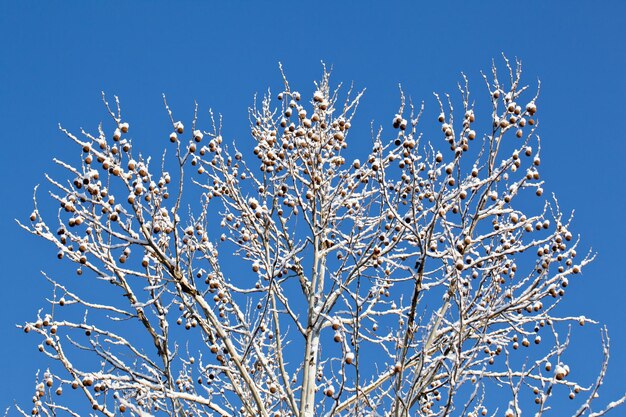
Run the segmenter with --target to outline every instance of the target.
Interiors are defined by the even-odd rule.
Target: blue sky
[[[38,271],[54,269],[55,250],[18,229],[13,219],[26,220],[31,210],[32,188],[43,181],[43,172],[54,172],[52,157],[77,158],[77,154],[57,129],[58,122],[76,132],[81,126],[93,131],[106,117],[99,92],[120,95],[126,116],[133,121],[135,147],[157,156],[166,144],[153,138],[169,130],[160,94],[167,93],[169,105],[182,117],[191,117],[195,99],[204,112],[210,107],[224,115],[224,133],[227,138],[248,139],[247,109],[255,94],[280,87],[279,60],[283,65],[291,83],[306,91],[321,74],[321,59],[333,67],[333,79],[368,88],[357,119],[366,126],[372,121],[389,123],[398,105],[398,82],[415,101],[425,100],[427,107],[435,106],[432,91],[455,93],[461,70],[471,78],[475,99],[485,92],[479,70],[489,70],[493,57],[501,63],[501,53],[522,59],[526,82],[534,87],[541,78],[542,175],[548,192],[555,192],[564,211],[575,210],[574,230],[583,236],[583,248],[593,248],[599,257],[574,283],[561,309],[562,314],[583,314],[607,324],[612,340],[612,361],[601,396],[605,401],[623,392],[626,372],[626,335],[624,246],[626,205],[626,137],[622,125],[626,108],[626,2],[525,1],[521,3],[495,2],[379,2],[279,2],[108,2],[0,2],[0,117],[2,132],[0,207],[0,256],[4,297],[0,309],[0,409],[16,401],[24,404],[31,400],[35,370],[45,366],[33,340],[13,326],[33,316],[50,291]],[[582,374],[594,372],[600,362],[585,361],[599,352],[599,331],[586,327],[575,332],[574,353]]]

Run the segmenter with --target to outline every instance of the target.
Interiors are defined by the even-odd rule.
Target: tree
[[[555,198],[546,199],[539,175],[540,141],[536,133],[537,99],[520,84],[521,64],[506,61],[508,80],[500,83],[495,69],[485,78],[492,114],[476,115],[465,75],[459,89],[463,109],[455,110],[451,96],[438,97],[440,130],[428,141],[418,128],[424,105],[416,107],[402,94],[392,130],[372,129],[372,150],[362,159],[346,160],[348,138],[362,93],[349,89],[343,101],[325,69],[309,101],[290,86],[285,76],[277,110],[269,92],[250,112],[254,158],[223,142],[220,122],[210,113],[210,130],[201,129],[197,104],[188,130],[164,102],[173,126],[168,138],[176,154],[156,165],[133,149],[117,96],[113,107],[102,96],[112,122],[78,136],[61,129],[83,152],[80,165],[54,160],[69,173],[65,181],[47,177],[60,208],[56,221],[46,220],[36,204],[25,230],[56,245],[58,256],[75,265],[80,280],[44,275],[54,288],[47,308],[22,328],[43,338],[39,348],[54,364],[37,379],[32,414],[81,413],[76,408],[85,402],[100,415],[165,413],[170,415],[269,416],[439,416],[520,415],[523,409],[543,416],[553,395],[578,399],[573,415],[600,415],[626,401],[624,397],[593,414],[591,405],[605,374],[609,353],[609,336],[602,330],[603,362],[597,380],[586,387],[570,378],[570,369],[563,356],[570,337],[559,332],[571,323],[595,323],[584,317],[558,317],[555,309],[565,293],[570,276],[578,274],[595,256],[577,254],[579,239],[571,232],[571,218],[563,215]],[[86,285],[98,286],[98,294],[80,295]]]

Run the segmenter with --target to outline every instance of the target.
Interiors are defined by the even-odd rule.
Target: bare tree
[[[586,385],[570,378],[570,368],[564,357],[572,324],[595,323],[584,317],[558,317],[555,308],[565,294],[569,276],[579,274],[594,254],[578,254],[579,239],[570,232],[571,217],[563,215],[555,198],[545,198],[539,174],[540,140],[536,133],[537,95],[520,84],[521,66],[505,60],[507,79],[499,82],[496,69],[484,77],[491,103],[490,113],[475,114],[466,77],[459,86],[460,109],[453,109],[453,97],[437,95],[440,131],[428,138],[418,128],[424,105],[415,106],[402,95],[392,131],[372,128],[372,150],[358,161],[345,159],[351,124],[362,94],[350,88],[341,100],[339,88],[332,90],[326,68],[309,101],[285,81],[276,109],[269,93],[249,111],[255,156],[245,160],[242,152],[222,141],[220,121],[209,111],[209,130],[200,128],[197,105],[188,130],[164,103],[173,126],[169,138],[174,154],[155,163],[133,150],[117,96],[112,106],[103,98],[112,122],[78,136],[61,129],[82,151],[81,164],[54,161],[69,172],[66,180],[47,179],[60,209],[56,220],[45,219],[36,204],[25,230],[52,243],[82,278],[45,276],[54,289],[48,305],[22,328],[43,338],[39,349],[53,365],[37,378],[32,415],[83,414],[85,401],[95,414],[246,416],[521,416],[522,409],[539,417],[551,409],[550,396],[576,399],[570,412],[559,408],[554,415],[599,416],[625,402],[625,396],[594,413],[591,405],[607,369],[609,338],[601,329],[604,358],[597,380]]]

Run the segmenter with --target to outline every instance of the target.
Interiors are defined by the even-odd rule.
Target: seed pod
[[[561,365],[557,365],[557,366],[555,369],[555,376],[556,380],[560,381],[564,379],[566,375],[566,369]]]

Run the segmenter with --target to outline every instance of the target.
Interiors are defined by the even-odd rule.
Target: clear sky
[[[0,6],[0,120],[2,127],[0,166],[3,181],[0,191],[0,259],[3,296],[0,311],[0,411],[15,401],[27,405],[32,395],[35,371],[46,366],[33,338],[16,329],[14,325],[34,316],[51,290],[38,272],[56,268],[54,249],[19,230],[13,219],[27,220],[31,207],[32,188],[43,181],[43,173],[54,171],[52,157],[59,156],[76,161],[77,153],[56,127],[59,122],[74,132],[81,127],[93,131],[107,116],[101,103],[100,91],[121,96],[124,112],[133,123],[135,147],[157,156],[166,145],[161,139],[169,130],[160,94],[166,93],[171,106],[183,117],[191,116],[195,99],[204,112],[210,107],[224,115],[224,133],[227,138],[248,139],[247,109],[255,93],[280,87],[279,60],[293,84],[307,92],[321,73],[320,60],[333,66],[333,79],[368,88],[357,120],[367,125],[373,120],[388,125],[398,105],[398,82],[413,99],[435,107],[432,91],[455,93],[461,70],[472,80],[474,98],[485,93],[479,70],[489,70],[493,57],[501,63],[501,53],[523,60],[525,79],[533,88],[541,78],[540,118],[542,143],[542,173],[546,191],[557,193],[563,211],[575,210],[574,230],[583,236],[583,249],[593,248],[599,257],[571,286],[570,294],[560,306],[562,314],[582,314],[607,324],[612,340],[612,359],[601,396],[606,402],[624,392],[626,369],[625,248],[626,224],[626,136],[623,125],[626,108],[626,1],[427,2],[372,2],[368,1],[258,2],[141,1],[129,2],[1,1]],[[575,328],[572,353],[576,367],[587,383],[599,367],[599,331],[595,327]]]

